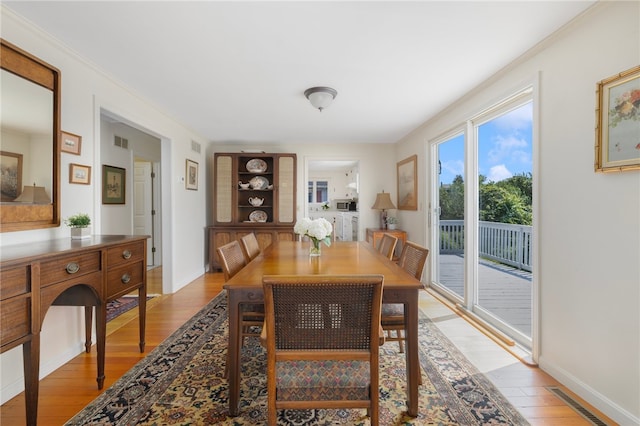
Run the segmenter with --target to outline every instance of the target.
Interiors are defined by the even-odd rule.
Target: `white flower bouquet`
[[[320,218],[313,220],[307,218],[303,218],[296,222],[294,227],[294,231],[296,234],[305,235],[309,237],[313,244],[312,251],[312,255],[316,251],[318,256],[320,252],[320,242],[324,242],[327,246],[331,246],[331,239],[330,237],[333,230],[332,224],[324,218]]]

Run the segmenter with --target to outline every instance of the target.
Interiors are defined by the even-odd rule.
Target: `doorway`
[[[313,219],[322,217],[328,220],[333,224],[336,241],[358,241],[360,233],[358,201],[360,180],[359,175],[359,163],[358,159],[338,158],[327,159],[323,158],[306,158],[305,163],[305,179],[307,191],[304,203],[304,216]],[[349,201],[352,207],[346,211],[339,205],[341,201]]]
[[[100,205],[100,218],[101,232],[105,234],[122,234],[149,235],[147,242],[147,269],[162,267],[162,196],[161,162],[162,156],[161,139],[118,116],[103,110],[100,115],[100,133],[101,137],[100,156],[100,163],[125,169],[126,183],[126,203],[121,205]],[[153,293],[162,293],[162,279],[156,270],[154,277],[159,280],[158,290]]]

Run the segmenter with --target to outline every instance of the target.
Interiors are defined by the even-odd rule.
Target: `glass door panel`
[[[474,310],[487,314],[485,319],[522,342],[531,339],[532,309],[531,248],[532,220],[532,102],[530,101],[476,126],[476,133],[478,148],[478,180],[479,186],[478,207],[478,257],[477,266],[478,278]],[[525,339],[518,339],[520,333]]]
[[[460,134],[437,145],[437,163],[438,167],[437,182],[437,206],[435,215],[438,249],[435,254],[435,285],[452,294],[456,298],[462,300],[464,296],[464,253],[465,249],[464,234],[464,149],[464,135]]]

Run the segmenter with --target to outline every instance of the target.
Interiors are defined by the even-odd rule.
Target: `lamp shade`
[[[383,210],[396,209],[396,207],[391,200],[389,193],[382,192],[377,194],[374,204],[371,208],[378,210]]]
[[[37,204],[50,204],[51,200],[45,191],[44,187],[40,186],[35,186],[35,184],[32,186],[24,186],[22,193],[13,201],[17,202]]]
[[[309,100],[313,107],[317,108],[321,111],[330,105],[337,95],[337,91],[329,87],[313,87],[308,89],[304,93],[305,97]]]

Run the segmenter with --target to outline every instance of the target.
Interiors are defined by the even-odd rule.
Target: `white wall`
[[[640,64],[640,2],[606,2],[599,4],[554,36],[412,133],[398,147],[399,160],[414,153],[419,155],[420,182],[428,182],[425,170],[429,163],[427,143],[523,85],[539,76],[539,153],[536,170],[538,214],[539,257],[540,325],[539,365],[592,404],[623,425],[640,424],[640,171],[599,175],[594,172],[595,87],[598,81]],[[430,241],[424,226],[426,214],[422,207],[420,213],[400,212],[403,228],[410,228],[410,239]],[[430,195],[425,184],[420,190],[421,207]]]
[[[2,38],[14,44],[58,68],[62,75],[61,129],[82,136],[81,155],[61,154],[61,215],[63,219],[79,212],[89,213],[92,217],[94,233],[101,233],[101,167],[105,162],[101,157],[100,111],[103,109],[128,120],[162,140],[163,213],[163,258],[164,292],[175,291],[204,273],[205,259],[206,194],[209,190],[205,177],[205,167],[200,168],[199,191],[187,191],[184,184],[185,164],[187,158],[205,165],[204,155],[191,152],[191,141],[195,140],[205,148],[208,142],[137,96],[133,90],[126,88],[94,68],[53,39],[0,4]],[[41,378],[79,354],[83,349],[84,321],[81,307],[55,307],[50,309],[45,318],[41,335]],[[0,355],[1,403],[5,402],[23,389],[22,362],[22,348],[17,348]],[[63,225],[56,228],[0,234],[0,250],[4,250],[12,244],[25,243],[53,238],[69,238],[69,229]],[[92,185],[68,184],[69,163],[78,163],[92,167]]]

